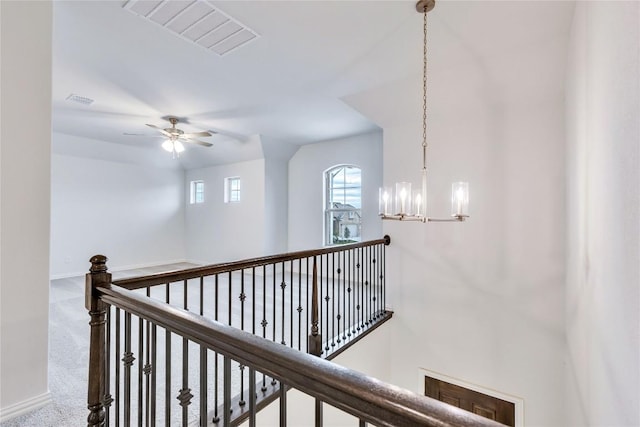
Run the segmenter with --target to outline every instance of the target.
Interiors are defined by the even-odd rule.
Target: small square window
[[[190,204],[199,204],[204,202],[204,181],[191,181],[190,186]]]
[[[239,177],[229,177],[225,179],[225,203],[235,203],[240,202],[241,198],[241,183]]]

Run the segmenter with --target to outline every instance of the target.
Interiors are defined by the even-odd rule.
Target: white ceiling
[[[218,130],[222,133],[209,139],[215,147],[189,146],[177,164],[189,168],[261,157],[260,136],[290,152],[291,146],[362,133],[384,126],[380,117],[366,117],[350,106],[364,92],[384,89],[396,82],[421,73],[422,21],[412,1],[210,1],[213,5],[259,34],[257,39],[222,57],[175,35],[165,29],[126,10],[123,1],[54,1],[53,132],[79,137],[59,144],[59,151],[72,151],[74,144],[87,140],[82,152],[91,153],[94,141],[107,141],[112,150],[135,148],[170,160],[170,155],[160,149],[161,138],[122,135],[126,133],[153,134],[145,124],[169,125],[163,118],[171,114],[189,121],[178,126],[185,131]],[[558,55],[558,46],[565,50],[574,3],[559,1],[499,1],[493,2],[441,0],[429,15],[429,60],[433,70],[430,82],[471,61],[480,62],[499,90],[523,97],[523,91],[553,91],[563,84],[565,55]],[[540,67],[538,84],[524,83],[518,68]],[[65,100],[71,93],[95,99],[89,107]],[[403,109],[389,104],[379,107],[389,113]],[[103,144],[95,143],[95,156],[101,156]]]

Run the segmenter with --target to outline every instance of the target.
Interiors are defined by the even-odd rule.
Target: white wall
[[[563,291],[564,263],[562,226],[564,217],[562,111],[559,100],[543,105],[497,111],[489,109],[475,117],[441,117],[432,128],[432,139],[440,144],[432,153],[430,200],[433,214],[442,217],[449,214],[450,181],[469,180],[471,192],[471,218],[464,224],[439,223],[421,224],[385,223],[385,234],[391,235],[392,243],[388,249],[387,282],[395,314],[392,326],[392,383],[417,391],[417,368],[423,368],[524,399],[526,425],[550,426],[563,425],[563,390],[558,381],[563,371]],[[409,151],[416,148],[415,139],[402,128],[385,129],[385,159],[389,150]],[[398,177],[412,170],[403,162],[387,162],[385,166],[390,175]],[[466,126],[457,125],[463,119]]]
[[[563,64],[566,59],[566,34],[549,34],[545,40],[536,40],[503,52],[496,49],[488,59],[454,37],[430,68],[428,134],[429,214],[443,219],[450,215],[450,194],[452,181],[469,181],[471,218],[465,223],[405,223],[385,221],[383,229],[392,239],[387,251],[388,301],[396,313],[390,323],[391,383],[422,393],[418,377],[421,368],[523,399],[526,426],[564,426],[564,232],[565,220]],[[421,76],[417,69],[415,75],[349,98],[352,105],[384,129],[384,183],[408,180],[419,183],[421,163]],[[462,3],[451,7],[468,7]]]
[[[47,368],[48,346],[49,230],[51,115],[51,50],[52,6],[50,2],[4,2],[0,3],[1,53],[2,62],[0,96],[1,121],[0,140],[0,235],[0,420],[24,411],[48,402]]]
[[[640,426],[640,226],[640,55],[640,3],[630,2],[579,2],[574,15],[567,80],[567,176],[568,188],[567,233],[567,291],[566,320],[568,351],[567,386],[569,425]]]
[[[186,234],[187,260],[204,263],[214,263],[241,259],[264,255],[265,247],[265,170],[264,159],[256,160],[200,169],[185,171]],[[224,203],[224,181],[225,177],[241,177],[241,203]],[[205,187],[205,203],[188,205],[189,185],[192,180],[203,180]]]
[[[265,254],[274,254],[287,252],[288,236],[288,159],[274,158],[265,158]]]
[[[390,356],[391,350],[388,345],[392,329],[391,325],[393,319],[379,327],[372,333],[366,336],[332,361],[335,363],[373,377],[381,381],[389,382],[390,366]],[[290,390],[287,394],[287,417],[288,425],[303,427],[314,426],[315,412],[315,399],[297,390]],[[352,427],[358,425],[358,419],[340,410],[325,404],[323,408],[323,417],[324,425],[335,427]],[[257,414],[257,425],[268,427],[277,426],[279,421],[279,401],[277,400]],[[248,421],[242,425],[248,427]]]
[[[52,156],[51,177],[51,277],[75,276],[85,274],[90,267],[89,258],[96,254],[104,254],[109,258],[108,265],[111,270],[137,267],[181,261],[186,257],[184,237],[184,171],[178,170],[55,154]],[[54,138],[66,138],[59,134]]]
[[[374,132],[361,135],[311,144],[302,146],[289,161],[289,239],[288,250],[292,251],[316,248],[323,246],[324,172],[331,167],[342,164],[348,164],[360,167],[362,171],[362,240],[382,238],[382,229],[378,214],[378,190],[382,183],[382,132]]]

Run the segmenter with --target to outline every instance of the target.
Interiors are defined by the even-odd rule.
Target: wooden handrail
[[[280,380],[285,384],[308,394],[374,425],[381,426],[470,426],[498,427],[503,425],[440,402],[382,382],[362,374],[314,356],[309,355],[178,308],[115,286],[104,285],[94,288],[93,297],[147,320],[170,331],[229,357],[241,363]]]
[[[200,277],[245,269],[289,261],[358,248],[373,246],[381,244],[390,245],[390,237],[386,236],[380,239],[357,243],[330,247],[319,249],[300,251],[254,258],[250,259],[217,264],[175,271],[154,274],[145,276],[122,279],[113,282],[113,284],[130,290]]]

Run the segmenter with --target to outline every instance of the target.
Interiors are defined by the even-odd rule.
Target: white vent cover
[[[207,0],[129,0],[124,6],[124,8],[167,29],[185,39],[222,56],[257,38],[258,34],[223,12],[215,8]]]
[[[70,94],[66,99],[66,100],[76,102],[85,105],[91,105],[94,101],[93,99],[86,97],[81,96],[74,94]]]

